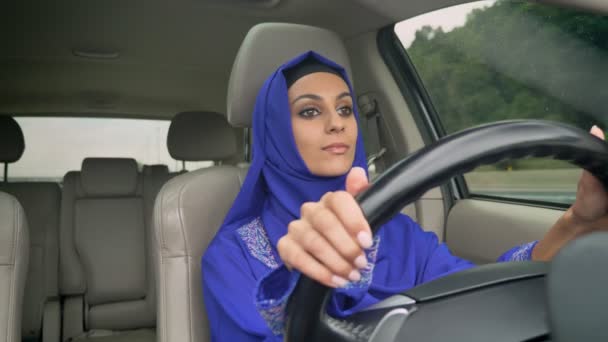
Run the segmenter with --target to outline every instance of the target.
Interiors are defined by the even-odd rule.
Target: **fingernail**
[[[357,238],[362,248],[370,248],[372,245],[372,238],[370,233],[363,231],[357,235]]]
[[[348,282],[347,280],[341,277],[334,275],[333,275],[331,279],[331,280],[336,286],[340,287],[344,287]]]
[[[360,269],[367,267],[368,261],[367,263],[367,259],[365,255],[360,255],[360,256],[356,258],[354,262],[356,267]]]
[[[601,139],[604,139],[604,133],[601,128],[600,128],[596,125],[595,125],[591,128],[590,133]]]
[[[351,271],[348,277],[352,282],[356,282],[360,280],[361,279],[361,275],[359,271],[355,270]]]

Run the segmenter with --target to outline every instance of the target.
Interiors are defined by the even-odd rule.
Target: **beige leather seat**
[[[150,248],[153,204],[158,191],[168,174],[167,166],[149,166],[140,174],[135,160],[115,158],[88,158],[83,161],[81,172],[69,172],[64,179],[61,219],[60,254],[60,292],[64,297],[63,340],[84,341],[155,341],[156,302],[152,248]]]
[[[58,183],[48,182],[11,182],[9,169],[7,182],[0,183],[0,190],[15,196],[25,210],[29,228],[30,241],[29,264],[22,313],[22,336],[25,341],[37,341],[44,335],[43,341],[59,342],[60,332],[60,306],[58,298],[58,240],[60,201],[61,191]],[[0,117],[0,162],[9,163],[17,162],[23,155],[25,148],[24,136],[17,122],[12,117]]]
[[[200,273],[200,261],[204,250],[215,233],[215,229],[207,229],[207,227],[219,227],[225,215],[225,211],[236,195],[247,170],[234,166],[225,165],[206,168],[179,175],[168,182],[162,189],[157,197],[154,216],[156,245],[158,285],[158,341],[206,341],[208,328],[202,304],[202,291]],[[233,157],[238,152],[234,129],[227,123],[225,117],[218,113],[180,113],[173,119],[168,138],[168,146],[170,153],[175,159],[192,161],[213,160],[225,160]]]
[[[164,186],[157,199],[155,210],[155,234],[158,240],[158,273],[159,277],[158,336],[161,342],[197,342],[209,340],[208,325],[202,297],[201,272],[201,258],[206,248],[218,229],[238,192],[244,179],[245,170],[237,167],[221,166],[201,170],[176,177]],[[265,80],[277,67],[299,54],[310,50],[314,50],[350,69],[345,46],[339,37],[333,32],[309,26],[273,23],[257,25],[250,30],[237,55],[230,78],[228,94],[228,120],[235,127],[250,127],[252,113],[257,93]],[[211,148],[221,152],[225,147],[225,140],[207,142]],[[198,136],[205,137],[204,133],[199,131]],[[277,51],[276,46],[282,46]]]
[[[22,303],[27,273],[29,253],[29,234],[24,210],[15,197],[0,191],[0,342],[21,342],[21,323]]]

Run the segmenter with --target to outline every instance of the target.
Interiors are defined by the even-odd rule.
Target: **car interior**
[[[0,57],[0,160],[4,165],[0,196],[0,342],[33,341],[171,341],[210,341],[209,329],[202,297],[201,257],[220,226],[245,177],[250,156],[251,118],[257,92],[268,75],[290,58],[312,49],[345,67],[353,81],[372,178],[445,135],[420,72],[396,32],[395,25],[437,11],[472,4],[468,1],[281,0],[109,1],[60,1],[48,2],[19,1],[5,4],[1,21],[4,46]],[[431,187],[400,210],[445,242],[452,253],[481,265],[492,263],[505,251],[517,245],[541,239],[568,206],[549,199],[537,200],[477,192],[467,177],[457,174],[445,182]],[[171,163],[156,159],[145,160],[124,154],[106,155],[84,151],[85,156],[59,176],[20,176],[19,166],[31,151],[31,140],[61,141],[64,137],[50,126],[34,136],[28,134],[26,122],[50,118],[147,120],[166,123],[167,133],[159,143],[169,154]],[[599,0],[548,0],[516,3],[592,14],[605,20],[608,6]],[[97,146],[130,144],[138,133],[130,130],[123,140],[99,139]],[[69,150],[49,149],[36,152],[57,161]],[[503,4],[506,0],[488,0],[479,5],[477,11]],[[55,166],[45,163],[36,170],[41,175]],[[187,163],[205,163],[206,167],[185,168]],[[88,125],[78,133],[88,135]]]

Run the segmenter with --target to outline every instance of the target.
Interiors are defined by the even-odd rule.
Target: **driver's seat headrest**
[[[351,70],[347,52],[344,42],[335,32],[316,27],[296,24],[276,23],[262,23],[251,28],[240,47],[233,66],[229,81],[227,101],[227,117],[231,125],[235,127],[251,127],[253,110],[258,92],[267,78],[281,65],[301,54],[312,50],[344,67],[351,79]]]

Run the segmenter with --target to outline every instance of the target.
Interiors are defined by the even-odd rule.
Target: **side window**
[[[608,18],[529,2],[495,0],[475,2],[443,9],[397,23],[394,29],[430,100],[427,106],[441,124],[439,131],[448,134],[479,124],[510,119],[538,119],[560,121],[588,130],[595,124],[606,129],[608,110],[608,36]],[[523,159],[481,167],[464,176],[470,194],[566,204],[573,202],[580,170],[568,163],[546,159]]]

